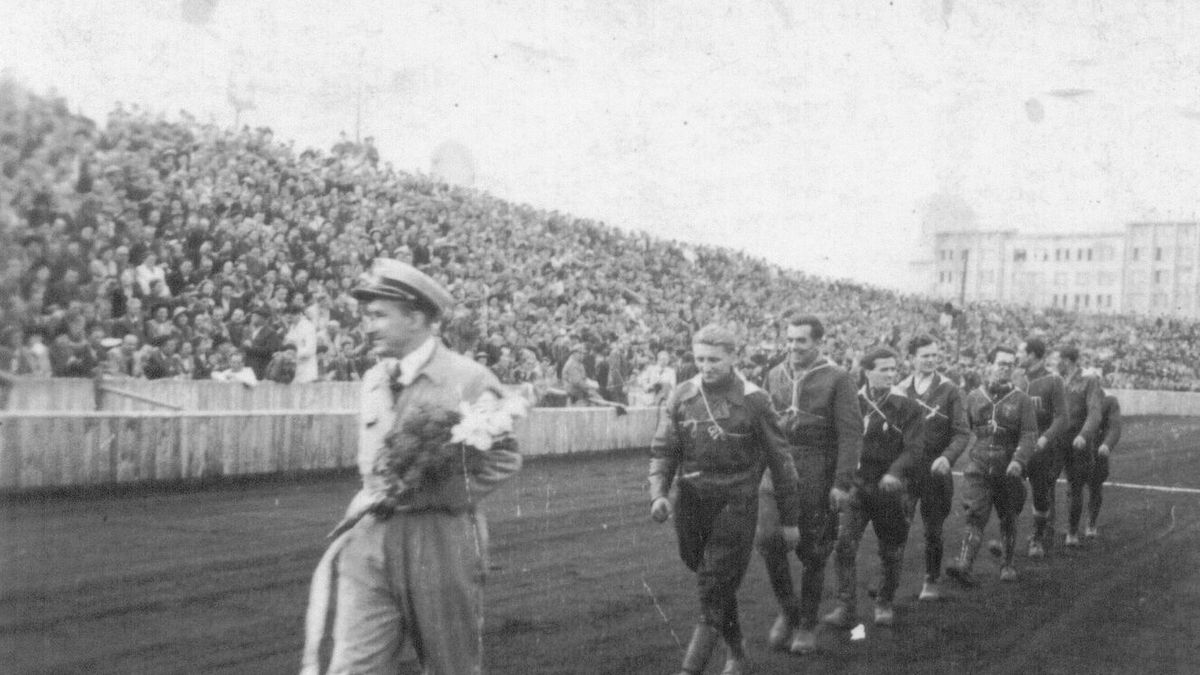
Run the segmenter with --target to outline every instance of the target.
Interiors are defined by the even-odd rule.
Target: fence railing
[[[254,387],[213,381],[143,380],[107,380],[98,397],[95,381],[88,379],[58,378],[36,379],[17,378],[13,381],[8,397],[8,410],[66,411],[123,410],[160,410],[169,407],[198,411],[233,411],[300,410],[309,408],[357,410],[361,387],[359,382],[320,382],[301,385],[287,385],[271,382],[263,382]],[[1120,399],[1123,413],[1129,415],[1200,415],[1200,393],[1144,390],[1108,390]],[[113,393],[112,388],[135,394],[142,399]]]
[[[135,411],[57,412],[13,411],[0,413],[0,491],[11,492],[42,488],[193,479],[354,467],[357,452],[358,416],[351,410],[310,409],[247,412],[207,411]],[[515,427],[521,451],[528,456],[648,447],[657,417],[656,408],[631,409],[621,417],[609,408],[535,409]]]
[[[262,384],[253,388],[223,382],[114,380],[98,395],[93,380],[52,379],[15,380],[7,386],[9,410],[0,412],[0,491],[8,492],[47,487],[176,480],[353,467],[357,450],[358,383]],[[549,455],[648,447],[659,412],[653,408],[630,408],[627,415],[618,415],[613,408],[535,408],[515,429],[524,455]],[[1124,415],[1200,415],[1200,394],[1162,391],[1116,390]]]

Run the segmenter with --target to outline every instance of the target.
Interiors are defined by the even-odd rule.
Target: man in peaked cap
[[[404,262],[379,258],[352,293],[363,307],[367,339],[379,362],[364,375],[358,458],[363,487],[350,506],[342,529],[315,572],[307,619],[302,673],[394,673],[406,647],[414,648],[425,673],[480,673],[482,668],[482,580],[485,569],[486,524],[477,508],[479,500],[521,468],[521,458],[512,439],[495,442],[463,480],[425,483],[385,501],[387,482],[374,468],[387,447],[384,440],[412,412],[434,406],[456,411],[461,401],[473,402],[485,395],[501,396],[500,383],[487,368],[444,347],[435,333],[441,319],[453,306],[453,297],[433,279]],[[326,668],[320,648],[326,629],[330,595],[336,589],[330,660]]]

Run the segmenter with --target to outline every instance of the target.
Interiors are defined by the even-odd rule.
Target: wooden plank
[[[21,429],[27,421],[19,417],[0,420],[0,489],[14,489],[21,486],[22,451],[24,446],[21,441]]]

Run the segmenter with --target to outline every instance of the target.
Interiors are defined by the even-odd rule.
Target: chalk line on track
[[[1104,483],[1104,487],[1113,487],[1171,493],[1194,494],[1200,494],[1200,488],[1177,487],[1165,486],[1147,485],[1109,481]],[[1066,484],[1066,480],[1061,478],[1056,482],[1059,484]],[[964,474],[960,471],[955,471],[953,475],[960,476]]]

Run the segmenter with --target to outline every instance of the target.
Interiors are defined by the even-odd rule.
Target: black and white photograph
[[[1200,136],[1200,5],[1172,0],[903,0],[688,2],[678,0],[6,0],[0,30],[0,671],[17,674],[594,675],[1193,673],[1200,668]]]

